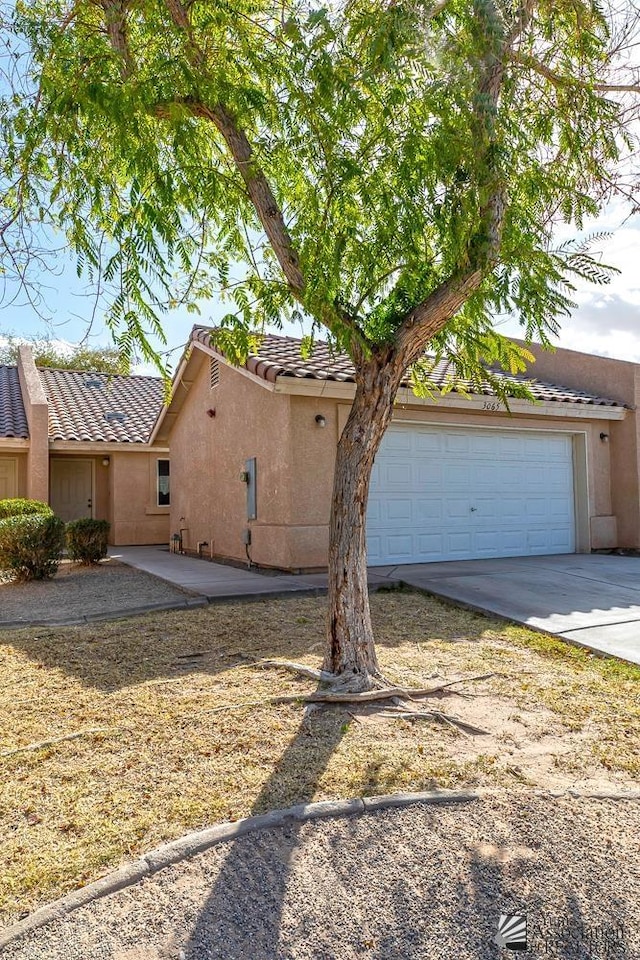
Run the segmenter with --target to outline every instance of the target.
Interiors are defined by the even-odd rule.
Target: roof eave
[[[109,453],[123,452],[132,453],[165,452],[169,449],[161,445],[155,445],[151,442],[132,441],[64,440],[55,440],[49,439],[49,452],[95,453],[100,456]]]
[[[4,450],[9,449],[14,450],[25,450],[29,449],[30,441],[28,437],[16,437],[0,436],[0,447]]]
[[[514,414],[582,419],[623,420],[628,410],[621,406],[584,402],[554,401],[513,399],[509,403],[509,411]],[[420,406],[462,410],[491,414],[507,413],[505,405],[492,395],[466,395],[450,393],[437,399],[417,397],[408,387],[401,387],[397,393],[396,406]],[[352,401],[355,394],[355,384],[351,382],[282,376],[277,378],[274,392],[289,395],[320,397],[339,400]]]

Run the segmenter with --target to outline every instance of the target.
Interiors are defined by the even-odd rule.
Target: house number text
[[[497,411],[501,409],[501,404],[497,401],[484,401],[482,408],[484,410],[493,411]]]

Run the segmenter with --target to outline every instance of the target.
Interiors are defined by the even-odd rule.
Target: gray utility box
[[[256,457],[246,460],[245,465],[245,471],[247,490],[247,520],[253,520],[257,519],[257,500],[256,477]]]

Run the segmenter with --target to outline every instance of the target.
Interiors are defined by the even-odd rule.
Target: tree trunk
[[[338,443],[331,510],[328,579],[329,614],[328,629],[328,646],[323,667],[342,678],[350,690],[370,689],[380,675],[374,644],[368,596],[366,544],[366,514],[372,466],[383,436],[390,420],[400,377],[389,362],[378,358],[370,361],[359,371],[355,399],[346,425]]]

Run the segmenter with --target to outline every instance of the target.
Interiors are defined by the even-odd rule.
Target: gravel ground
[[[472,804],[389,809],[352,818],[321,820],[264,831],[215,848],[32,933],[5,949],[3,960],[205,960],[348,959],[363,957],[378,960],[483,960],[514,955],[494,944],[500,913],[525,913],[528,921],[529,957],[586,960],[640,957],[640,802],[565,798],[557,799],[500,794]]]
[[[18,626],[23,623],[81,619],[86,616],[96,615],[121,614],[129,608],[138,608],[147,604],[180,603],[193,596],[185,591],[153,576],[112,560],[107,560],[94,567],[84,567],[66,562],[61,563],[57,574],[52,580],[21,583],[0,582],[0,625]]]

